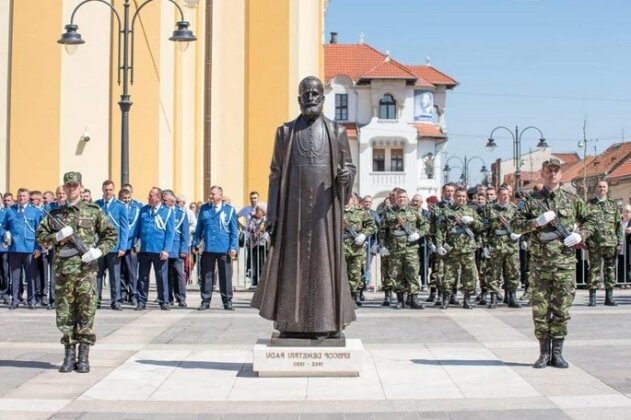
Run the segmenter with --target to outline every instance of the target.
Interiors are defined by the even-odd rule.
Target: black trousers
[[[138,304],[146,304],[148,299],[149,287],[149,278],[151,267],[152,265],[154,267],[159,304],[168,303],[168,274],[167,269],[169,261],[160,259],[160,253],[139,253],[138,256],[139,269],[138,288]]]
[[[177,301],[178,303],[182,303],[186,301],[186,279],[184,271],[184,259],[180,258],[169,258],[168,263],[169,294],[169,302]]]
[[[11,294],[11,273],[9,268],[8,257],[8,253],[2,252],[0,255],[0,298],[8,298]]]
[[[122,258],[121,271],[121,288],[124,288],[130,301],[132,297],[137,299],[138,297],[137,285],[138,281],[138,256],[132,253],[131,249],[126,251],[126,255]]]
[[[99,303],[102,298],[102,289],[105,272],[107,269],[109,284],[111,305],[122,302],[121,287],[121,277],[120,273],[121,259],[116,252],[111,252],[101,257],[98,261],[98,268],[96,280],[97,282],[97,298]]]
[[[224,253],[216,253],[204,252],[201,256],[201,284],[200,291],[202,303],[210,303],[212,295],[213,280],[216,267],[218,270],[218,277],[221,297],[224,304],[232,301],[232,267],[228,256]]]
[[[36,290],[36,278],[37,268],[32,253],[26,253],[12,252],[8,255],[12,281],[12,293],[13,303],[17,303],[19,299],[22,270],[24,270],[26,279],[27,299],[27,304],[35,304]]]

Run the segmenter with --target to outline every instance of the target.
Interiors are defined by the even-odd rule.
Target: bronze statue
[[[261,280],[253,297],[252,306],[256,307],[263,318],[275,321],[274,326],[280,333],[280,338],[294,338],[317,339],[339,337],[342,329],[356,318],[348,286],[342,243],[342,218],[345,199],[351,195],[356,168],[352,161],[345,128],[322,115],[324,88],[320,80],[311,76],[302,80],[299,85],[299,102],[302,114],[295,120],[287,123],[277,129],[269,179],[268,206],[268,228],[272,242]]]

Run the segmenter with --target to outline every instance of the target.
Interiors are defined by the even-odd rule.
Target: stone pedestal
[[[360,339],[347,339],[344,347],[305,346],[301,347],[293,346],[269,346],[269,340],[259,340],[255,345],[253,355],[253,369],[261,377],[351,377],[358,376],[363,369],[364,355],[364,348]]]

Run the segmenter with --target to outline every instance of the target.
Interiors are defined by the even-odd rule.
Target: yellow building
[[[137,198],[143,200],[148,189],[155,185],[186,194],[190,200],[204,200],[210,184],[218,184],[239,206],[251,189],[266,194],[268,170],[275,128],[298,114],[297,86],[300,79],[311,74],[323,76],[323,19],[328,0],[177,0],[198,39],[183,53],[169,39],[179,18],[179,11],[168,0],[155,0],[141,9],[134,28],[134,81],[130,89],[132,104],[130,112],[130,178]],[[110,178],[120,185],[121,117],[118,101],[122,90],[117,77],[117,21],[104,3],[93,1],[80,6],[74,20],[85,43],[71,56],[57,42],[73,11],[82,0],[7,0],[0,3],[0,134],[0,182],[0,191],[14,191],[21,186],[39,190],[55,189],[65,171],[76,170],[83,172],[85,185],[98,197],[102,180]],[[125,0],[110,0],[121,16]],[[144,1],[131,0],[132,15]]]

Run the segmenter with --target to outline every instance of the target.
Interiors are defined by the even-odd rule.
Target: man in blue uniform
[[[209,202],[203,205],[200,210],[193,242],[193,247],[196,253],[200,253],[200,242],[204,240],[204,248],[201,254],[201,304],[198,310],[209,310],[212,293],[212,285],[216,266],[218,267],[220,291],[224,309],[233,311],[232,296],[232,281],[226,274],[226,262],[236,256],[238,244],[238,229],[236,212],[232,206],[223,202],[223,189],[218,186],[213,186],[210,191]]]
[[[27,284],[27,301],[29,309],[35,309],[37,268],[35,261],[41,254],[41,249],[36,241],[35,233],[42,218],[42,212],[29,203],[29,190],[25,188],[19,188],[17,196],[17,204],[11,207],[5,216],[3,224],[2,235],[4,244],[8,246],[8,256],[12,282],[12,300],[10,309],[16,309],[19,304],[18,296],[22,270],[24,270]]]
[[[124,188],[119,191],[118,198],[120,202],[124,204],[126,209],[129,228],[129,232],[127,242],[124,247],[125,251],[121,268],[121,278],[124,288],[126,296],[131,305],[135,307],[138,305],[138,294],[137,290],[138,274],[138,260],[137,253],[134,247],[134,234],[139,217],[140,211],[143,206],[139,201],[131,199],[131,192]]]
[[[141,244],[138,256],[139,269],[138,290],[138,303],[136,310],[146,310],[149,288],[149,276],[152,265],[154,269],[158,295],[158,302],[162,310],[169,310],[168,297],[168,279],[167,272],[169,252],[172,246],[174,235],[174,212],[162,204],[161,200],[162,190],[154,186],[150,191],[148,197],[148,204],[141,209],[136,226],[135,238],[140,240]]]
[[[0,298],[3,299],[4,304],[9,304],[9,297],[8,293],[10,282],[10,273],[8,261],[8,246],[4,244],[0,238],[0,294],[1,294]],[[5,208],[0,202],[0,232],[2,229],[3,223],[7,213],[9,209]]]
[[[186,282],[184,270],[184,263],[188,255],[189,249],[189,240],[190,236],[189,229],[189,224],[187,214],[182,208],[176,205],[176,197],[172,190],[165,190],[162,195],[164,204],[174,212],[174,228],[175,232],[172,246],[169,252],[168,267],[169,301],[170,305],[176,300],[179,307],[187,307],[186,300]]]
[[[101,257],[98,262],[97,283],[97,308],[100,308],[102,296],[102,288],[104,275],[107,268],[110,287],[111,308],[118,311],[122,310],[121,279],[120,269],[121,263],[121,259],[125,254],[129,229],[127,215],[127,210],[124,204],[115,199],[115,187],[114,182],[110,180],[105,180],[102,185],[103,198],[96,200],[96,204],[101,208],[118,233],[118,238],[116,243],[109,253]]]

